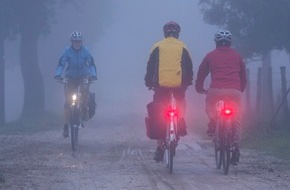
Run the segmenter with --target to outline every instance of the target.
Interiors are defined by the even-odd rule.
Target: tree
[[[18,33],[20,37],[20,64],[24,87],[24,103],[22,113],[22,117],[29,116],[34,116],[43,113],[45,110],[45,98],[43,77],[38,62],[38,44],[40,36],[49,34],[53,25],[55,24],[55,13],[59,5],[63,8],[64,5],[72,4],[76,7],[81,7],[84,1],[70,0],[60,0],[62,1],[54,0],[0,0],[0,28],[1,26],[0,35],[0,124],[4,122],[5,113],[4,98],[4,77],[5,73],[4,62],[4,40],[11,36],[15,37]],[[97,10],[100,10],[108,5],[109,0],[98,0],[96,4],[98,9]],[[99,18],[104,18],[101,15]],[[101,14],[98,11],[97,14]],[[98,18],[98,22],[101,22]]]
[[[0,34],[0,125],[3,125],[5,122],[5,71],[4,50],[4,41],[8,38],[16,35],[15,28],[16,27],[13,6],[17,2],[14,0],[2,0],[0,3],[0,27],[1,25]]]
[[[202,6],[201,9],[204,15],[204,20],[210,24],[216,25],[221,27],[225,27],[231,31],[234,37],[234,44],[245,57],[250,58],[254,56],[263,56],[274,49],[285,49],[290,53],[290,26],[288,23],[290,19],[290,0],[242,0],[244,1],[236,0],[200,0],[199,3]]]
[[[210,24],[211,24],[226,28],[230,30],[234,37],[234,45],[245,58],[250,58],[257,57],[262,59],[262,106],[264,111],[271,110],[272,105],[273,105],[271,97],[272,97],[269,85],[270,76],[268,72],[271,66],[271,59],[270,52],[274,49],[280,50],[284,49],[290,53],[290,26],[288,23],[290,19],[290,0],[219,0],[200,0],[199,3],[202,7],[201,9],[204,15],[204,20]]]
[[[49,33],[52,24],[54,11],[54,0],[22,0],[15,6],[15,10],[17,14],[17,20],[19,25],[20,41],[20,63],[24,86],[24,103],[23,107],[22,116],[27,116],[44,113],[45,109],[45,105],[44,86],[42,75],[39,67],[37,55],[38,54],[37,49],[38,42],[40,35]]]

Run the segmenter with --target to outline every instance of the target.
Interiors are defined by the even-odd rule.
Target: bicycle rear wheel
[[[74,152],[77,148],[78,144],[78,132],[79,130],[77,125],[72,125],[71,128],[71,141],[72,149]]]
[[[226,147],[224,151],[223,158],[223,171],[225,175],[227,175],[229,171],[230,161],[230,157],[231,151],[230,153],[230,148],[227,144]]]
[[[164,155],[165,164],[167,168],[169,168],[169,164],[170,160],[169,162],[170,158],[169,153],[170,155],[169,150],[166,146],[165,150]]]
[[[222,154],[220,146],[218,142],[216,140],[215,142],[215,158],[216,168],[219,169],[221,168],[222,160]]]
[[[172,173],[173,169],[173,158],[175,154],[175,146],[172,142],[169,147],[169,155],[168,153],[169,159],[169,173]]]

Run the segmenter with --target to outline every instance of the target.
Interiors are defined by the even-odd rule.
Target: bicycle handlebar
[[[81,79],[72,79],[64,78],[62,79],[57,80],[57,83],[66,84],[71,83],[86,84],[90,84],[93,82],[87,78]]]

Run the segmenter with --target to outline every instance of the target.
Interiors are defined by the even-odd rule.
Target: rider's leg
[[[155,88],[153,97],[153,101],[157,103],[159,103],[157,104],[163,107],[159,108],[161,110],[165,110],[169,102],[170,95],[168,90],[165,88]],[[163,149],[164,144],[164,140],[162,139],[158,140],[157,139],[156,146],[157,144],[156,150],[154,154],[154,158],[152,158],[158,162],[163,160],[164,148]],[[164,114],[160,113],[161,114],[156,117],[159,118],[160,118],[160,122],[162,122]]]
[[[69,104],[68,106],[67,101],[64,106],[64,118],[65,122],[64,123],[63,136],[64,138],[69,137],[69,129],[68,131],[69,123]]]
[[[173,92],[174,97],[176,100],[177,105],[175,106],[177,106],[177,110],[179,114],[180,119],[181,118],[184,118],[185,114],[186,106],[185,95],[186,87],[182,87],[180,88],[176,88]]]
[[[233,144],[234,151],[232,164],[236,165],[239,161],[240,153],[240,147],[242,135],[241,118],[241,92],[237,90],[232,90],[232,103],[235,109],[234,129],[234,133]]]
[[[178,132],[180,136],[185,136],[187,133],[187,129],[184,117],[185,115],[186,106],[185,95],[186,87],[180,87],[182,88],[178,88],[173,91],[174,94],[173,94],[176,100],[177,105],[177,110],[179,115],[179,119],[178,123],[179,127],[178,126],[179,130]]]
[[[216,126],[216,122],[215,122],[217,117],[216,110],[216,103],[218,99],[220,93],[218,91],[220,90],[216,89],[209,89],[208,94],[206,96],[205,103],[205,107],[206,113],[208,117],[209,120],[208,125],[207,133],[209,136],[213,136],[215,133]]]
[[[88,107],[89,91],[89,84],[81,84],[80,89],[82,96],[82,109],[83,119],[85,119],[85,120],[89,118],[88,111]]]
[[[70,117],[69,116],[70,114],[69,113],[70,101],[74,87],[73,84],[68,83],[70,84],[65,84],[64,87],[65,96],[64,113],[64,124],[63,133],[63,137],[69,137],[69,131],[68,129]]]
[[[156,141],[157,143],[156,151],[155,151],[153,159],[157,162],[162,161],[163,161],[164,151],[164,147],[163,149],[164,143],[164,141],[165,140],[161,139]]]

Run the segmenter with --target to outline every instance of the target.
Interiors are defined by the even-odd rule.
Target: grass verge
[[[257,121],[253,123],[247,126],[247,127],[244,131],[243,142],[243,146],[247,148],[255,149],[263,151],[282,159],[286,159],[289,160],[290,158],[290,122],[288,121],[282,123],[274,127],[270,128],[267,122],[261,121]]]
[[[59,128],[62,123],[63,123],[63,119],[62,116],[54,113],[49,112],[45,112],[45,113],[35,116],[25,117],[13,122],[7,123],[4,125],[0,126],[0,134],[31,134],[42,131],[48,131],[54,129]]]

